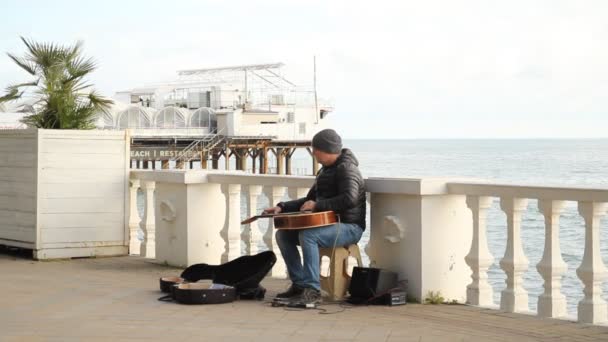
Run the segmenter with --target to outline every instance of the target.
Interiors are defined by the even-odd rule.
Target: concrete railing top
[[[450,182],[447,186],[449,193],[481,196],[504,197],[538,199],[572,201],[595,202],[608,202],[608,188],[590,187],[574,187],[552,186],[537,186],[512,184],[480,183],[470,182],[466,183],[456,182]]]
[[[299,187],[311,187],[315,178],[311,176],[292,176],[261,174],[251,174],[241,171],[189,170],[146,170],[144,171],[131,171],[131,178],[142,180],[172,183],[187,184],[208,183],[254,185],[286,187],[294,188]],[[421,195],[435,195],[448,194],[447,184],[458,179],[452,178],[379,178],[370,177],[365,179],[367,192]]]
[[[419,195],[437,195],[456,194],[482,196],[505,197],[598,202],[608,202],[608,188],[540,186],[509,184],[500,184],[477,179],[450,178],[444,177],[396,178],[374,177],[365,178],[367,192]],[[315,178],[311,176],[291,176],[263,174],[252,174],[241,171],[193,170],[145,170],[143,171],[131,171],[131,178],[136,179],[161,182],[185,184],[210,183],[273,186],[286,187],[311,187]]]

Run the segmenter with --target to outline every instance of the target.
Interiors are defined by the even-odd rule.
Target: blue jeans
[[[316,228],[297,230],[277,230],[276,235],[276,240],[286,265],[290,279],[295,284],[301,287],[306,287],[320,290],[320,263],[319,248],[330,248],[334,246],[339,247],[346,246],[357,243],[361,238],[363,231],[357,224],[349,223],[339,223],[332,225]],[[302,246],[303,264],[298,250],[297,245]]]

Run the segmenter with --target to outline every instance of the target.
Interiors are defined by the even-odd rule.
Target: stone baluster
[[[147,258],[155,259],[155,239],[156,237],[155,226],[154,199],[155,181],[143,181],[142,186],[145,196],[144,213],[144,217],[140,224],[140,226],[144,233],[144,241],[141,247],[141,255]]]
[[[225,244],[225,248],[221,258],[222,263],[230,261],[240,256],[241,254],[240,250],[241,244],[240,233],[241,227],[240,223],[241,219],[240,201],[241,201],[241,184],[228,184],[221,187],[226,199],[226,218],[223,230],[220,234],[224,240]]]
[[[559,216],[565,205],[565,201],[545,200],[539,200],[538,204],[539,210],[543,215],[545,220],[545,241],[544,252],[541,260],[537,265],[537,270],[544,280],[544,293],[539,296],[538,301],[538,315],[542,317],[554,318],[561,317],[566,315],[566,298],[561,292],[561,281],[562,275],[567,271],[567,265],[562,259],[559,240]]]
[[[129,205],[130,209],[129,218],[129,254],[134,255],[140,255],[141,242],[138,237],[138,234],[140,227],[141,218],[138,212],[137,199],[137,193],[140,186],[140,180],[136,179],[130,179],[130,198]]]
[[[242,238],[245,243],[246,255],[256,255],[259,251],[258,245],[262,239],[262,235],[259,229],[257,220],[248,225],[243,229]],[[248,189],[248,199],[247,203],[248,211],[248,218],[259,214],[257,206],[258,206],[258,199],[262,192],[262,186],[258,185],[250,185]]]
[[[607,273],[606,268],[603,263],[600,248],[600,220],[608,208],[608,203],[583,202],[579,202],[578,209],[585,222],[585,248],[582,263],[576,271],[577,275],[581,280],[584,285],[584,298],[578,303],[578,318],[579,322],[596,324],[608,321],[607,312],[607,305],[606,301],[602,299],[602,281],[606,279]]]
[[[527,207],[527,199],[513,198],[501,198],[501,209],[506,213],[508,229],[506,250],[504,256],[500,262],[500,266],[505,272],[507,277],[506,282],[506,287],[501,294],[501,299],[500,308],[505,311],[510,312],[522,312],[528,310],[528,296],[527,292],[523,287],[523,275],[528,268],[529,262],[524,253],[521,238],[521,219],[522,213]]]
[[[272,270],[272,277],[285,278],[286,276],[286,267],[283,260],[278,246],[276,242],[275,232],[274,227],[272,220],[270,220],[267,231],[264,235],[264,241],[267,245],[268,249],[274,251],[277,257],[277,261]],[[269,195],[270,205],[273,206],[281,201],[286,191],[286,187],[277,186],[273,186]]]
[[[486,233],[486,213],[492,202],[492,198],[484,196],[467,196],[466,202],[473,215],[473,231],[471,248],[465,259],[472,271],[472,281],[467,287],[467,303],[480,306],[489,306],[493,304],[493,292],[492,288],[488,282],[487,270],[492,264],[494,260],[488,249]]]

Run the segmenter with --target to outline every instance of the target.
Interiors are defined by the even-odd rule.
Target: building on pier
[[[98,127],[106,129],[131,129],[133,165],[138,168],[155,168],[158,161],[163,169],[175,165],[178,169],[190,166],[199,161],[202,168],[219,168],[221,158],[226,169],[231,165],[230,160],[234,157],[236,169],[262,173],[270,173],[269,160],[275,165],[274,172],[280,174],[292,174],[291,157],[297,148],[309,148],[311,138],[317,131],[329,127],[327,117],[333,108],[325,102],[317,98],[315,86],[311,89],[295,85],[284,77],[281,70],[283,63],[275,63],[177,71],[178,77],[176,81],[116,92],[116,104],[112,111],[100,115]],[[319,166],[313,159],[311,172],[315,174]],[[247,166],[251,159],[251,169]]]

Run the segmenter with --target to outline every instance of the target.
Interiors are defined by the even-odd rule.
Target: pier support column
[[[209,155],[208,152],[202,152],[201,155],[201,169],[206,170],[208,167],[208,159]]]
[[[256,161],[257,157],[259,154],[259,150],[255,149],[254,149],[248,154],[251,156],[252,162],[252,173],[254,173],[255,174],[257,170],[256,169]]]
[[[189,169],[193,169],[194,162],[192,159],[189,163]]]
[[[267,174],[268,170],[268,157],[267,159],[268,154],[268,150],[266,146],[265,146],[262,151],[262,152],[260,156],[260,173],[263,174]]]
[[[147,160],[144,160],[143,163],[143,169],[148,169],[149,163]]]
[[[242,168],[242,160],[240,152],[240,149],[233,149],[233,153],[235,157],[235,169],[237,170],[241,170]]]
[[[231,153],[229,148],[226,148],[224,153],[225,159],[225,169],[226,171],[230,170],[230,155]]]
[[[247,171],[247,167],[248,151],[247,149],[243,149],[239,151],[239,152],[241,164],[241,168],[239,168],[243,171]]]
[[[220,154],[216,152],[215,151],[212,155],[212,169],[213,169],[217,170],[219,167],[219,162]]]
[[[141,168],[141,165],[140,160],[136,160],[136,168],[139,169]]]
[[[284,149],[282,148],[277,148],[276,151],[277,169],[277,174],[280,175],[284,174],[284,160],[285,162],[284,155]]]
[[[291,159],[296,149],[297,148],[287,148],[285,152],[286,173],[287,175],[291,175],[293,174],[292,169],[292,164]]]

